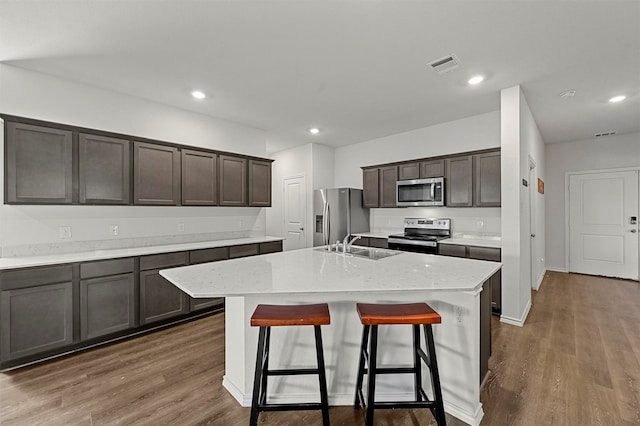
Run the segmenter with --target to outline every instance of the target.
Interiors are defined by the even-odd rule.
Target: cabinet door
[[[216,248],[204,249],[189,251],[189,264],[194,264],[219,261],[229,259],[229,254],[228,247],[220,247]],[[222,307],[224,306],[224,298],[192,298],[188,296],[190,312],[191,312],[216,306]]]
[[[0,292],[0,316],[1,320],[0,339],[0,354],[2,361],[11,360],[65,346],[73,343],[73,307],[72,282],[65,282],[5,291]]]
[[[134,142],[134,204],[141,205],[178,205],[180,198],[180,157],[178,149],[174,147],[138,142]]]
[[[73,147],[72,132],[53,128],[8,122],[7,126],[6,155],[6,203],[65,204],[71,204],[73,200]]]
[[[160,269],[140,271],[140,324],[147,324],[180,315],[188,312],[187,295],[159,274]]]
[[[445,169],[444,160],[436,160],[424,161],[420,163],[420,178],[426,178],[445,177]]]
[[[83,280],[80,281],[80,323],[81,339],[84,340],[127,329],[135,326],[135,290],[133,273],[124,274]]]
[[[494,153],[479,154],[474,156],[475,168],[475,206],[501,206],[501,159],[500,152],[492,152]]]
[[[220,164],[219,181],[220,189],[219,193],[221,206],[247,206],[247,189],[246,174],[247,160],[239,157],[220,155]]]
[[[380,207],[396,207],[396,184],[398,176],[398,168],[395,166],[386,167],[380,168]]]
[[[446,179],[445,183],[446,193],[446,205],[450,207],[456,207],[473,206],[473,188],[472,184],[473,174],[473,160],[472,156],[463,156],[461,157],[455,157],[446,159],[445,163],[446,167]]]
[[[199,205],[212,206],[217,204],[217,155],[209,152],[182,149],[181,154],[182,162],[181,166],[182,172],[182,205]]]
[[[249,193],[249,206],[262,207],[266,207],[271,206],[271,162],[265,161],[249,160],[249,183],[248,187]]]
[[[401,164],[398,167],[398,180],[407,180],[418,179],[420,176],[420,164],[416,162]]]
[[[374,208],[379,206],[379,172],[378,168],[372,168],[368,169],[363,169],[363,207],[368,208]]]
[[[125,205],[130,203],[130,141],[88,134],[79,134],[79,202],[85,204],[110,204]]]

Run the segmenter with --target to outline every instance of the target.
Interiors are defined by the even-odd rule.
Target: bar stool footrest
[[[257,410],[261,412],[272,411],[299,411],[314,410],[318,410],[322,409],[322,403],[287,403],[285,404],[272,404],[260,405]]]
[[[374,408],[379,409],[410,408],[408,409],[419,408],[436,408],[436,403],[433,401],[422,401],[418,402],[412,401],[387,401],[383,402],[374,402]]]
[[[319,370],[316,368],[308,368],[304,369],[288,369],[266,370],[264,373],[265,375],[270,376],[279,376],[300,375],[304,375],[319,374]]]

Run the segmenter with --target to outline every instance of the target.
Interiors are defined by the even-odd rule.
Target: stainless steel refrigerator
[[[314,191],[314,246],[320,246],[334,243],[338,240],[342,242],[347,235],[369,231],[369,209],[362,206],[363,202],[362,190],[351,188],[334,188],[332,189],[322,189]]]

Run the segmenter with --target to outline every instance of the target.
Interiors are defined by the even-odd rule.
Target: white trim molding
[[[512,318],[501,314],[500,321],[506,324],[515,325],[513,326],[523,327],[531,307],[531,300],[529,300],[521,317],[522,318]]]
[[[543,269],[534,286],[533,285],[533,290],[539,291],[540,288],[545,276],[547,270],[545,269]]]

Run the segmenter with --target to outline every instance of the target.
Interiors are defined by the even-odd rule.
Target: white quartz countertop
[[[378,260],[325,251],[319,247],[264,255],[162,270],[160,274],[192,297],[209,297],[242,296],[264,294],[312,294],[331,293],[417,291],[429,290],[444,291],[471,291],[476,289],[487,279],[501,268],[502,263],[442,256],[403,252],[397,255]]]
[[[95,251],[28,257],[0,258],[0,270],[29,267],[50,265],[90,261],[155,254],[229,246],[279,241],[284,238],[267,236],[261,236],[226,240],[222,240],[164,245],[137,247],[122,249],[101,250]]]
[[[387,239],[389,235],[391,235],[395,233],[394,232],[384,231],[370,231],[372,232],[360,233],[355,233],[352,235],[357,236],[373,238],[380,238]],[[404,231],[399,231],[394,234],[402,234],[403,232]]]
[[[492,248],[501,248],[501,237],[497,236],[489,236],[467,235],[461,235],[459,236],[455,236],[452,238],[440,240],[439,239],[438,244],[445,244],[460,245],[481,247]]]

